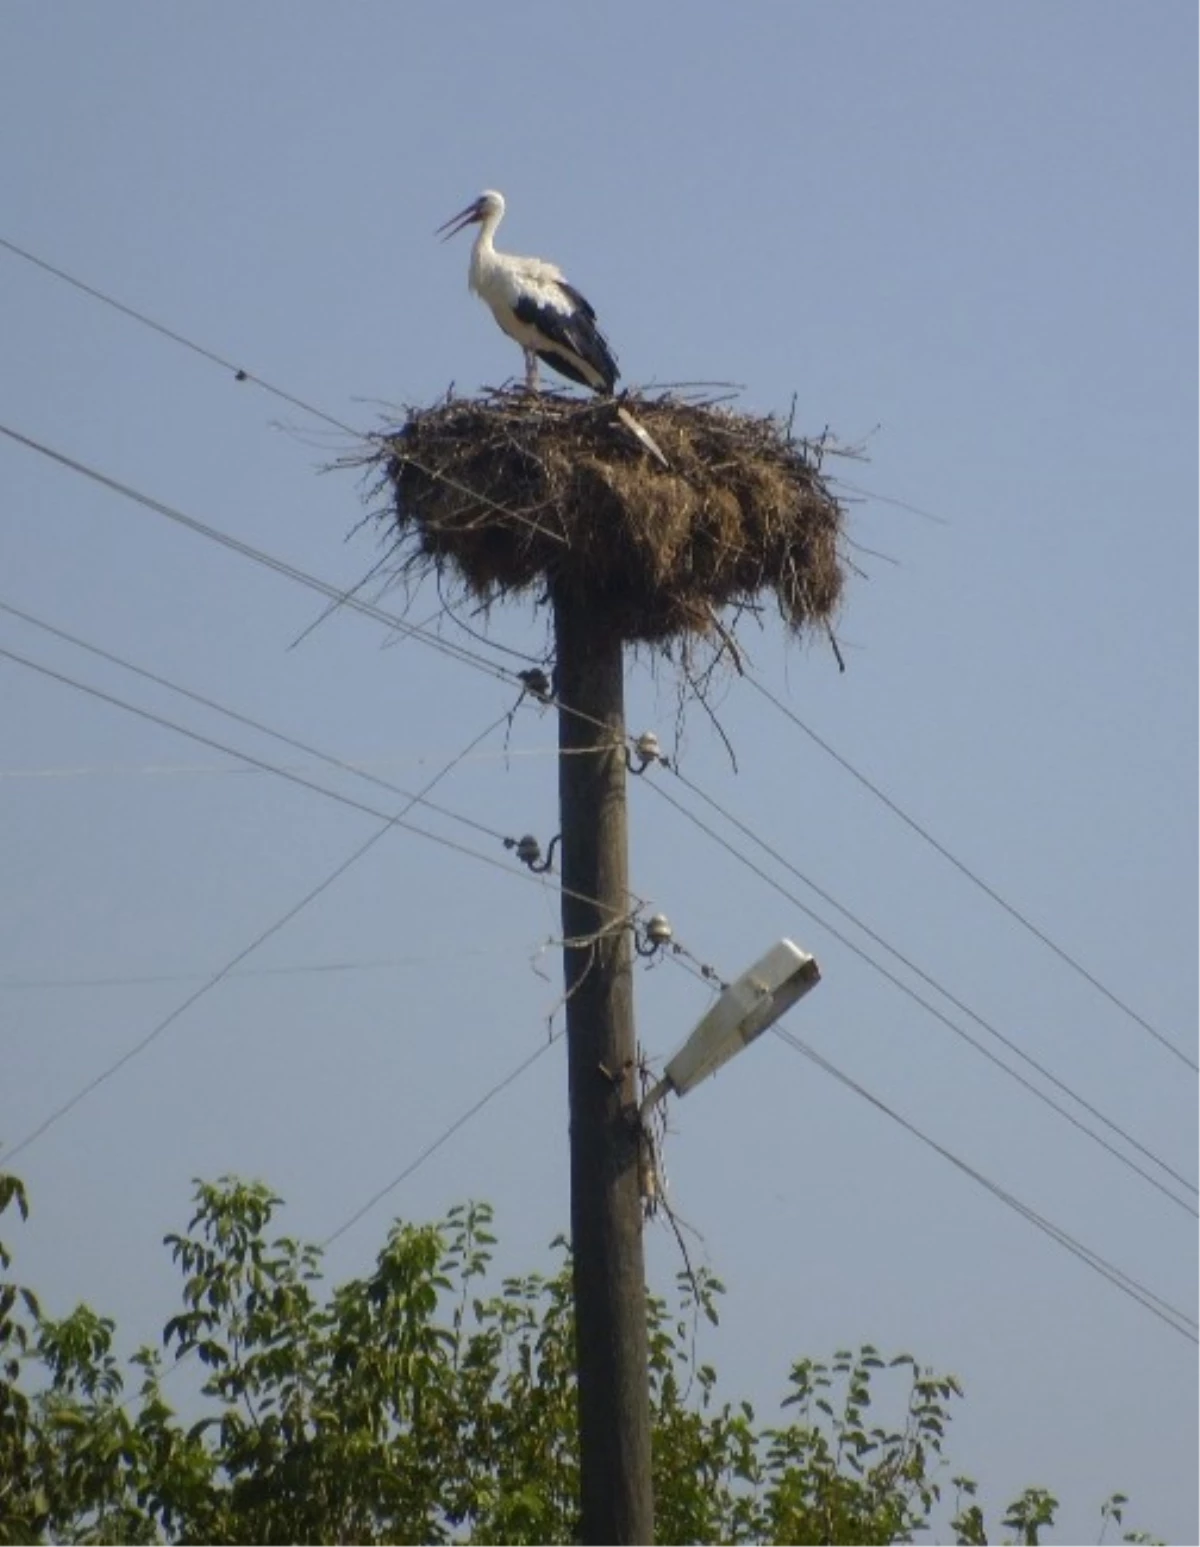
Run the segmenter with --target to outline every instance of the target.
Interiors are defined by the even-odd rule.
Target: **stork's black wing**
[[[559,281],[557,287],[567,304],[564,308],[539,302],[529,295],[521,297],[514,308],[517,318],[536,329],[547,341],[547,347],[535,351],[545,363],[570,379],[597,390],[612,392],[619,375],[616,358],[596,323],[594,310],[584,297],[571,286]],[[596,377],[589,377],[583,367],[589,367]]]

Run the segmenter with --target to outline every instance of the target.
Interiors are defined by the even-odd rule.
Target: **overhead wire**
[[[773,1030],[784,1043],[811,1060],[818,1067],[867,1101],[996,1197],[1174,1330],[1194,1343],[1199,1341],[1196,1320],[1167,1301],[983,1174],[899,1113],[784,1027],[776,1026]]]
[[[607,904],[562,884],[557,876],[549,880],[526,869],[518,870],[500,860],[401,818],[415,804],[429,805],[440,814],[473,828],[505,845],[515,847],[517,840],[446,806],[427,801],[426,793],[437,781],[432,780],[395,816],[354,797],[302,777],[292,771],[185,726],[0,645],[0,656],[145,720],[175,732],[334,801],[496,869],[506,875],[523,877],[544,888],[551,885],[561,892],[606,911],[612,911]],[[637,912],[646,906],[646,900],[627,888],[626,896]],[[489,729],[495,729],[508,720],[511,711],[504,712]],[[463,754],[457,754],[445,771],[457,766]]]
[[[798,898],[779,881],[662,787],[658,781],[652,780],[648,786],[688,820],[885,979],[949,1029],[966,1041],[992,1063],[1182,1210],[1195,1216],[1195,1206],[1179,1196],[1154,1175],[1057,1102],[1054,1098],[1001,1059],[885,965],[878,961],[847,935]],[[1150,1155],[1156,1164],[1190,1190],[1195,1191],[1193,1184],[1156,1156]],[[1137,1141],[1131,1141],[1139,1150],[1143,1148]]]
[[[745,676],[750,686],[912,831],[1023,928],[1127,1017],[1193,1071],[1200,1072],[1200,1066],[1148,1020],[1122,999],[1085,966],[957,856],[880,787],[811,727],[788,705],[750,673]]]
[[[511,1085],[532,1066],[565,1034],[561,1027],[523,1059],[444,1129],[428,1144],[398,1173],[382,1186],[323,1239],[320,1244],[323,1249],[342,1236],[387,1196],[406,1180],[455,1134],[469,1122],[492,1100]]]
[[[317,407],[278,387],[248,370],[197,344],[144,314],[80,280],[4,238],[0,236],[0,244],[18,256],[32,263],[88,295],[161,334],[169,339],[233,373],[236,379],[252,382],[273,395],[357,438],[360,432]],[[411,1165],[326,1238],[327,1245],[345,1232],[384,1196],[408,1176],[499,1092],[510,1084],[546,1051],[550,1043],[541,1046],[515,1070],[490,1091],[431,1145],[426,1147]],[[360,611],[383,615],[391,626],[399,628],[401,632],[415,634],[431,644],[435,643],[435,637],[405,625],[402,620],[382,614],[382,610],[363,603],[356,595],[339,592],[336,588],[319,582],[314,586],[336,604],[352,604]],[[89,470],[75,461],[57,456],[57,460],[79,472],[97,479],[130,498],[139,498],[138,492],[115,484],[93,469]],[[9,436],[46,455],[55,456],[53,451],[0,425]],[[148,497],[140,497],[140,501],[175,519],[182,518],[182,512],[169,511],[156,502],[149,503]],[[515,674],[491,667],[491,662],[472,662],[492,671],[493,675],[511,679]],[[226,539],[226,545],[249,556],[248,545],[242,545],[235,539]],[[294,579],[301,575],[290,566],[282,567],[271,565],[282,573],[290,573]],[[24,1147],[33,1141],[36,1134],[26,1137],[20,1147]],[[452,656],[458,652],[445,648],[444,653]],[[461,658],[469,657],[470,652],[461,651]],[[305,583],[311,583],[316,577],[307,577]],[[227,971],[237,965],[236,961],[228,965]],[[204,535],[217,536],[215,530]],[[436,640],[438,646],[444,646],[444,641]],[[599,729],[608,729],[597,721]],[[267,556],[252,555],[261,560]],[[432,783],[421,793],[427,793]],[[188,1003],[194,1002],[195,995]],[[184,517],[185,524],[190,524]]]
[[[504,681],[517,681],[517,674],[418,625],[411,624],[399,616],[306,572],[295,566],[108,475],[99,470],[5,424],[0,423],[0,434],[137,504],[235,553],[369,617],[406,636],[419,638],[451,659],[470,664],[475,668]]]
[[[141,311],[90,285],[6,238],[0,235],[0,246],[92,298],[231,373],[237,382],[253,384],[271,395],[349,435],[356,441],[373,438],[317,406],[289,392],[246,368],[157,321]],[[542,537],[565,544],[567,539],[554,529],[544,527],[525,512],[505,506],[443,474],[438,475],[446,486],[468,494],[474,499],[533,529]],[[410,463],[422,471],[428,471],[410,456]]]
[[[518,846],[512,836],[426,797],[436,779],[415,795],[273,729],[260,720],[242,714],[82,640],[0,601],[0,609],[9,611],[59,637],[142,676],[167,689],[248,726],[269,737],[298,746],[335,765],[400,795],[409,802],[398,816],[392,816],[377,807],[309,779],[289,767],[274,763],[174,721],[0,645],[0,655],[37,673],[234,758],[256,770],[268,773],[494,867],[506,874],[523,874],[543,887],[550,884],[531,871],[516,871],[500,860],[468,848],[451,839],[399,819],[416,804],[492,838],[510,849]],[[557,890],[609,912],[607,905],[559,883]],[[627,887],[626,896],[636,913],[646,906],[646,900]],[[452,768],[468,761],[477,742],[453,757]],[[511,719],[511,709],[497,719],[494,729]],[[580,754],[597,749],[583,747],[571,750]]]
[[[0,247],[110,308],[133,320],[202,358],[228,371],[239,381],[252,383],[277,398],[330,425],[359,439],[361,432],[313,404],[258,376],[246,368],[159,322],[144,313],[80,279],[1,235]]]
[[[189,1009],[212,990],[256,950],[285,926],[343,875],[393,828],[402,825],[400,818],[417,802],[415,798],[389,818],[330,872],[226,962],[223,966],[161,1019],[137,1042],[79,1087],[35,1127],[1,1153],[7,1163],[26,1150],[96,1090],[147,1049]],[[495,731],[507,719],[505,714],[488,725],[467,744],[467,752]],[[457,757],[447,762],[422,789],[422,796],[452,772],[457,762]],[[70,680],[57,673],[50,673],[66,683]],[[0,651],[2,655],[15,659],[8,651]]]
[[[781,1023],[771,1028],[786,1045],[807,1057],[822,1070],[875,1107],[1085,1264],[1176,1332],[1194,1343],[1198,1341],[1197,1321],[1025,1203],[965,1161],[804,1042]],[[716,970],[687,951],[673,952],[668,958],[709,987],[724,981]]]
[[[1,1152],[7,1161],[26,1149],[100,1086],[151,1045],[192,1005],[231,974],[236,967],[314,900],[394,827],[410,832],[511,875],[522,876],[541,887],[556,885],[559,891],[593,904],[604,912],[613,912],[608,906],[529,869],[517,870],[492,857],[402,819],[415,804],[433,805],[440,814],[462,822],[508,845],[513,841],[492,828],[427,799],[428,793],[485,739],[509,719],[511,711],[506,711],[475,737],[394,815],[301,777],[259,758],[1,646],[0,656],[164,728],[169,729],[383,821],[383,825],[298,902],[233,957],[138,1042],[82,1086],[19,1141]],[[626,893],[636,913],[646,904],[631,891]],[[162,677],[155,678],[160,684],[194,697]],[[257,721],[256,728],[273,735],[269,728]],[[209,699],[208,706],[225,712],[222,707]]]
[[[391,821],[394,825],[450,847],[460,847],[450,840],[389,816],[378,808],[343,792],[324,786],[294,771],[185,726],[153,711],[132,703],[104,689],[88,684],[1,645],[0,656],[151,723],[185,736],[189,739],[240,760],[249,766],[276,776],[368,815]],[[422,793],[421,799],[410,798],[410,804],[421,804],[501,842],[506,835],[472,818],[426,799]],[[496,859],[490,862],[505,870],[509,868]],[[507,711],[497,723],[504,723],[508,718]]]
[[[1123,1140],[1192,1192],[1198,1192],[1197,1187],[1138,1140],[1121,1125],[1107,1116],[1062,1079],[1056,1075],[904,953],[893,946],[860,917],[841,903],[772,845],[677,769],[673,771],[682,784],[767,855],[799,880],[864,934],[1011,1052]],[[960,1027],[952,1026],[972,1046],[1008,1072],[1013,1072]]]
[[[831,480],[850,493],[882,504],[886,504],[918,516],[936,525],[945,526],[952,525],[947,518],[918,505],[868,489],[848,481],[839,474]]]
[[[1,422],[0,434],[130,501],[291,580],[319,593],[407,637],[416,638],[453,661],[525,690],[522,674],[432,632],[332,584],[148,494]],[[542,705],[551,705],[608,735],[612,728],[601,719],[564,702],[552,693],[539,696]]]
[[[255,717],[239,712],[61,628],[0,598],[0,610],[18,618],[24,622],[91,654],[268,737],[342,771],[350,773],[370,783],[501,841],[505,835],[421,796],[415,796],[393,782],[366,770],[299,738],[274,729]],[[456,761],[456,766],[466,759],[461,753]],[[271,772],[282,773],[282,769],[273,766]]]
[[[550,1049],[565,1033],[560,1029],[544,1041],[444,1128],[428,1143],[394,1176],[377,1190],[318,1243],[321,1250],[326,1250],[436,1154],[448,1141],[471,1121],[497,1096],[510,1087]],[[164,1380],[172,1376],[190,1357],[194,1349],[178,1356],[163,1373]],[[130,1396],[122,1406],[127,1409],[134,1399]]]
[[[0,768],[0,780],[61,781],[90,778],[142,777],[169,778],[205,777],[247,773],[254,770],[231,766],[226,762],[125,762]],[[602,744],[587,747],[563,749],[553,745],[506,748],[475,753],[463,761],[470,763],[501,763],[533,759],[547,759],[589,754],[604,749]],[[426,750],[376,757],[343,760],[347,771],[365,775],[374,769],[428,764],[437,753]],[[312,771],[313,763],[287,764],[292,772]]]
[[[226,974],[229,979],[256,977],[280,977],[394,970],[473,958],[508,954],[507,948],[499,946],[488,949],[457,946],[442,953],[413,956],[320,961],[276,966],[246,968]],[[209,974],[198,972],[166,972],[93,975],[27,976],[0,975],[0,992],[118,988],[158,986],[205,980]]]

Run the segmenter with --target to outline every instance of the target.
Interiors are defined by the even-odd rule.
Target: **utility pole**
[[[628,1113],[637,1106],[630,931],[617,923],[629,912],[622,640],[578,591],[568,594],[561,585],[555,593],[556,686],[559,708],[559,768],[563,931],[564,951],[569,1077],[571,1212],[581,1452],[582,1542],[647,1545],[654,1541],[645,1284],[637,1134]]]

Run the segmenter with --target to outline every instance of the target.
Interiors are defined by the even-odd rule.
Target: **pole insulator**
[[[639,936],[635,928],[634,944],[639,956],[650,957],[655,955],[673,940],[672,927],[666,914],[656,913],[647,920]]]
[[[632,773],[641,774],[654,762],[665,761],[662,755],[659,740],[653,731],[645,731],[637,737],[632,750],[627,745],[625,753],[626,766]],[[637,764],[632,760],[635,753],[638,760]]]
[[[530,866],[537,864],[541,857],[541,851],[540,844],[536,838],[526,833],[520,840],[517,845],[516,853],[521,862]]]

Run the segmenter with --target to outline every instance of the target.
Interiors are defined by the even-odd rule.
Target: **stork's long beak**
[[[447,240],[479,219],[478,200],[468,206],[438,228],[435,234],[443,235],[443,240]]]

